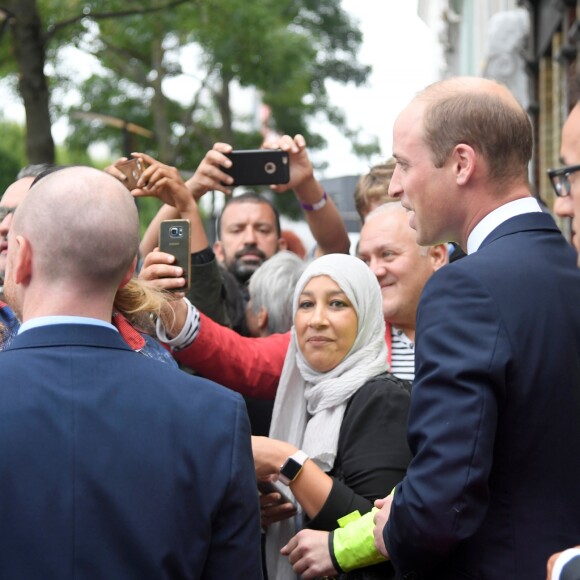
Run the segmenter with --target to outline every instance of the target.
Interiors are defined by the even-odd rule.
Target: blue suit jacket
[[[204,379],[197,378],[131,351],[114,330],[84,325],[58,325],[28,330],[17,337],[0,357],[0,579],[40,579],[93,578],[136,579],[171,578],[188,579],[261,578],[258,499],[247,415],[242,397]]]
[[[549,214],[533,213],[511,218],[490,234],[476,253],[441,269],[428,281],[420,300],[416,331],[416,379],[412,391],[408,436],[413,458],[404,481],[398,486],[384,539],[400,578],[545,580],[546,560],[553,553],[580,542],[580,452],[580,273],[576,266],[576,252],[567,244]]]

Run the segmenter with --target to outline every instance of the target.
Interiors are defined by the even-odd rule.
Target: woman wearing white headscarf
[[[376,278],[368,267],[359,259],[343,254],[322,256],[308,266],[299,280],[294,294],[292,335],[275,401],[270,437],[253,437],[254,457],[258,479],[269,477],[289,486],[283,491],[298,503],[308,527],[330,531],[337,527],[338,519],[356,510],[362,514],[371,510],[374,500],[383,497],[402,479],[411,456],[406,441],[406,424],[410,396],[406,384],[387,372],[387,357],[381,291]],[[280,554],[280,549],[300,529],[299,517],[271,523],[267,531],[267,565],[270,580],[282,580],[295,577],[288,560]],[[364,569],[367,578],[376,568],[377,578],[388,578],[392,569],[388,563]]]

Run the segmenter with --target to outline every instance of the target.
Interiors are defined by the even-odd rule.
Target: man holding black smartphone
[[[216,258],[235,278],[243,297],[247,302],[247,291],[245,285],[252,273],[266,260],[278,251],[285,248],[285,242],[281,237],[279,216],[273,205],[266,199],[253,193],[229,198],[218,220],[217,240],[213,247]],[[275,192],[283,192],[293,188],[300,205],[304,210],[306,219],[317,242],[319,255],[330,253],[348,253],[349,241],[343,221],[336,207],[314,176],[312,165],[308,157],[305,140],[300,134],[293,139],[289,136],[284,136],[278,141],[267,144],[267,149],[276,148],[288,155],[290,172],[288,181],[270,185]],[[244,158],[232,154],[232,146],[222,143],[216,143],[212,150],[208,152],[194,175],[186,184],[197,199],[209,190],[216,189],[230,195],[235,185],[235,175],[239,175],[240,170],[235,170],[235,163],[244,163]],[[232,320],[233,326],[245,334],[243,321]],[[278,171],[282,180],[287,180],[282,171]],[[277,164],[283,166],[283,160]]]

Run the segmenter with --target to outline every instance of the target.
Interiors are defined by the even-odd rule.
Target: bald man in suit
[[[110,322],[116,289],[132,277],[139,239],[138,217],[134,201],[124,186],[110,175],[85,167],[74,167],[47,176],[31,189],[14,214],[8,249],[4,295],[23,322],[19,335],[0,356],[2,383],[0,397],[0,493],[2,498],[0,578],[181,578],[218,579],[230,577],[261,578],[258,496],[250,442],[249,424],[242,397],[211,382],[191,376],[131,351]]]

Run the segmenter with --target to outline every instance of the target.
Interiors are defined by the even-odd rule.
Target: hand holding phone
[[[165,220],[160,223],[159,242],[159,247],[160,251],[173,255],[175,259],[174,265],[182,268],[184,277],[186,282],[184,286],[172,289],[172,291],[181,292],[185,292],[189,290],[191,281],[190,258],[190,224],[189,220],[183,219],[175,219],[173,220]]]
[[[287,519],[294,516],[297,512],[297,507],[295,501],[293,501],[281,490],[280,485],[270,481],[258,481],[258,489],[261,495],[260,500],[261,522],[262,526],[266,527],[273,523]],[[270,497],[264,497],[272,494],[279,494],[279,499],[274,500]]]
[[[145,169],[144,165],[141,159],[137,158],[132,158],[125,161],[119,162],[114,166],[126,176],[126,180],[123,182],[130,191],[137,187],[137,183],[142,174]]]
[[[221,170],[229,175],[234,179],[233,186],[244,185],[263,185],[284,184],[289,182],[290,178],[289,157],[288,153],[279,149],[274,150],[264,149],[258,149],[256,150],[235,150],[224,155],[232,161],[232,165],[230,168],[220,167]]]
[[[279,494],[280,498],[276,501],[271,504],[274,505],[279,505],[287,503],[292,504],[295,508],[295,502],[288,497],[281,489],[279,485],[277,485],[273,482],[269,481],[258,481],[258,489],[261,495],[269,495],[275,493]]]

